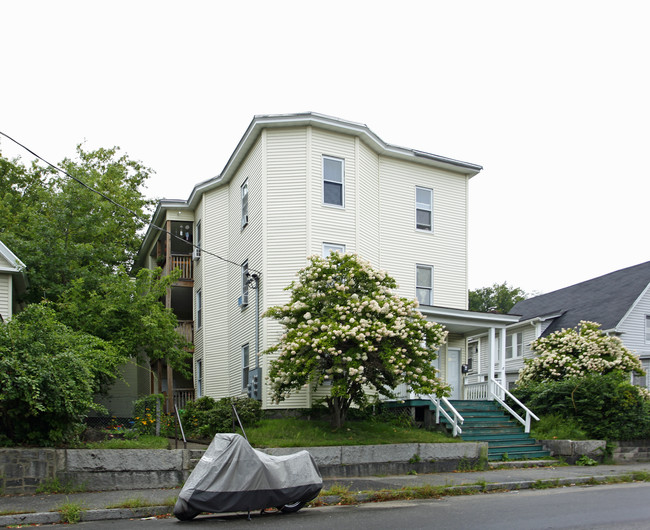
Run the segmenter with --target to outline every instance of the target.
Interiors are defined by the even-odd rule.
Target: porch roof
[[[421,305],[419,309],[421,313],[438,323],[444,325],[449,332],[465,335],[475,335],[483,333],[492,328],[503,328],[518,321],[521,316],[508,314],[488,313],[465,310],[435,306],[429,306]]]

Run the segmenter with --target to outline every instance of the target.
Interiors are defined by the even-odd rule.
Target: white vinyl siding
[[[429,265],[416,265],[416,295],[418,302],[422,305],[433,305],[433,267]]]
[[[345,165],[344,160],[328,156],[322,156],[322,162],[323,184],[323,203],[327,205],[345,207],[345,188],[344,169]]]
[[[0,273],[0,314],[5,322],[12,316],[12,275]]]
[[[431,189],[416,186],[415,200],[416,210],[416,229],[431,232],[433,229],[433,190]]]
[[[433,295],[436,306],[463,309],[467,309],[467,202],[468,182],[465,176],[410,162],[379,156],[380,200],[381,268],[387,270],[399,283],[398,294],[412,299],[416,290],[413,268],[416,263],[432,265],[435,270],[435,281]],[[432,194],[434,233],[414,229],[414,194],[415,186],[426,186],[436,192]]]

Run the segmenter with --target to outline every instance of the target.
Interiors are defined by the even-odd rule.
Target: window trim
[[[250,381],[250,347],[249,342],[241,346],[242,372],[242,388],[247,389],[248,384]]]
[[[249,221],[249,196],[248,179],[245,179],[240,188],[241,204],[241,228],[242,230],[248,225]]]
[[[416,298],[421,305],[432,306],[434,301],[434,296],[433,292],[434,284],[434,267],[431,265],[420,264],[416,264],[415,279],[415,292]],[[429,269],[430,286],[422,286],[418,285],[418,275],[419,269]],[[422,289],[426,289],[429,293],[428,300],[429,303],[426,304],[420,301],[418,294]]]
[[[345,209],[345,159],[328,155],[322,155],[322,203],[324,206]],[[330,180],[327,180],[325,174],[325,159],[342,163],[341,164],[341,183]],[[341,189],[341,204],[326,202],[325,197],[325,185],[326,181],[332,184],[340,185]]]
[[[202,314],[202,289],[197,289],[195,298],[196,306],[196,320],[197,330],[202,328],[202,323],[203,325],[202,319],[203,315]]]
[[[341,254],[345,254],[346,250],[346,245],[333,243],[323,242],[322,247],[322,258],[326,258],[332,253],[337,251],[341,253]],[[325,249],[329,247],[329,252]]]
[[[421,186],[415,186],[415,227],[417,231],[426,232],[430,233],[433,232],[433,204],[434,196],[433,189]],[[420,228],[418,225],[418,211],[426,211],[430,213],[430,223],[429,228]],[[430,203],[427,205],[423,203],[419,203],[417,198],[418,190],[428,191],[430,195]],[[427,208],[423,208],[419,206],[429,206]]]

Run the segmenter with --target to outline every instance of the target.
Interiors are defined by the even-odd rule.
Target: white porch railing
[[[484,381],[483,382],[465,383],[463,393],[466,400],[488,400],[488,383]]]
[[[490,399],[494,399],[522,424],[524,425],[525,433],[530,433],[531,419],[539,420],[540,419],[502,385],[497,380],[490,380],[489,383],[490,395]],[[525,420],[511,408],[505,401],[505,396],[510,398],[525,411]]]
[[[449,422],[452,427],[452,435],[455,437],[462,433],[462,428],[459,426],[464,423],[464,419],[448,400],[444,396],[440,398],[432,394],[427,396],[430,401],[436,406],[436,424],[440,424],[440,413]],[[451,414],[448,413],[442,405],[446,406]]]

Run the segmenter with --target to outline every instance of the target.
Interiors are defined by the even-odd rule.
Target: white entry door
[[[460,366],[461,352],[460,348],[447,348],[447,371],[446,378],[447,382],[452,388],[452,392],[449,399],[461,399],[460,390],[461,383],[460,378]]]

